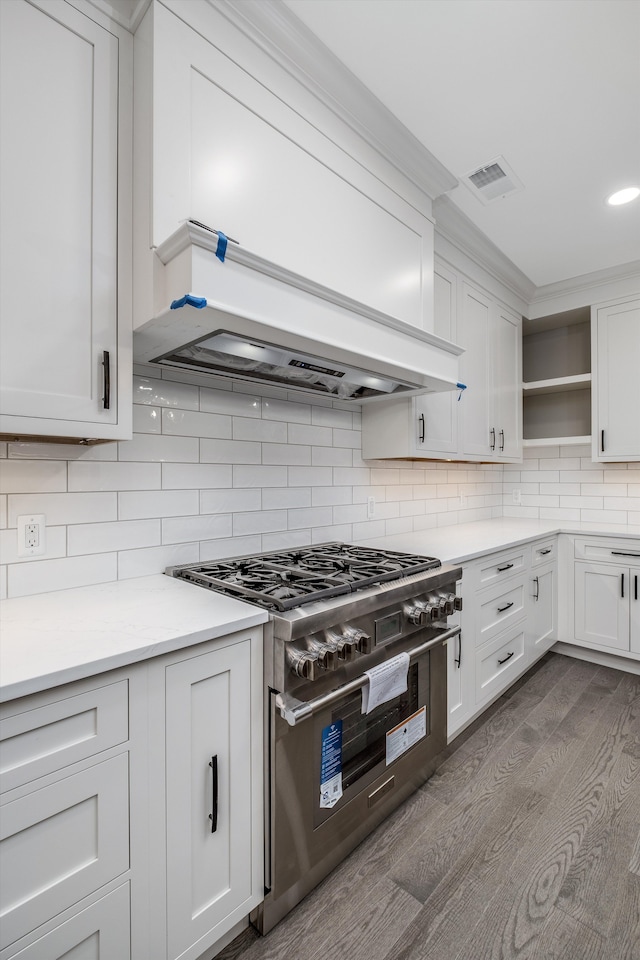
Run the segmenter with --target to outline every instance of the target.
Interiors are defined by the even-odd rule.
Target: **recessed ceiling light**
[[[634,200],[640,195],[640,187],[632,186],[618,191],[609,196],[607,200],[608,204],[615,206],[625,204]]]

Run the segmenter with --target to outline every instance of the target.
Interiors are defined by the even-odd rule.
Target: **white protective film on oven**
[[[398,655],[364,672],[369,680],[362,689],[362,714],[368,714],[378,706],[395,698],[407,690],[408,685],[407,681],[410,658],[407,652]]]
[[[386,766],[390,764],[426,735],[426,706],[422,708],[386,734]]]

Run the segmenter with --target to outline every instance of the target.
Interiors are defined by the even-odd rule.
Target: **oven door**
[[[407,692],[375,708],[369,715],[361,712],[362,694],[360,689],[334,692],[328,705],[321,704],[293,726],[281,718],[273,696],[270,723],[271,756],[270,867],[267,878],[272,900],[282,898],[292,906],[336,866],[368,833],[430,776],[434,769],[436,757],[446,745],[446,652],[443,641],[410,659]],[[341,727],[340,761],[333,768],[341,766],[342,794],[332,807],[320,796],[327,776],[327,743],[332,730]],[[421,638],[419,634],[412,636],[412,647],[419,647]]]

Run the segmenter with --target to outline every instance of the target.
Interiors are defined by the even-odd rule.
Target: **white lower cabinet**
[[[263,852],[262,651],[260,630],[255,630],[160,659],[150,670],[150,693],[152,740],[149,751],[154,759],[150,771],[151,796],[164,799],[162,812],[155,810],[153,832],[162,831],[162,842],[151,847],[151,915],[156,921],[150,935],[151,957],[188,960],[200,957],[258,905],[264,894]]]
[[[457,588],[463,599],[460,642],[449,649],[448,670],[449,715],[448,734],[449,740],[479,714],[550,647],[557,639],[557,580],[556,537],[484,556],[464,565],[462,582]]]
[[[640,544],[637,540],[617,541],[576,538],[574,546],[575,558],[573,584],[573,636],[569,641],[608,652],[634,657],[640,657]]]

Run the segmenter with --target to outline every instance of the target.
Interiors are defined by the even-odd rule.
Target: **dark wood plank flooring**
[[[568,960],[640,960],[640,677],[549,653],[446,750],[435,775],[265,938],[248,929],[219,955],[219,960]]]

